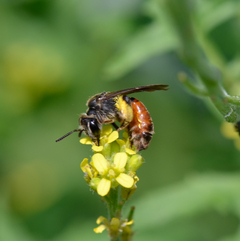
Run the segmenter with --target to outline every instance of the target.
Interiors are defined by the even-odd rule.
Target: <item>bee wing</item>
[[[110,92],[103,96],[102,99],[107,99],[112,98],[118,95],[131,94],[131,93],[144,92],[151,92],[159,90],[168,90],[168,85],[149,85],[145,86],[135,87],[118,91],[112,92]]]

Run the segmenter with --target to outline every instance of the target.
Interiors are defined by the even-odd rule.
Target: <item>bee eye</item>
[[[95,134],[99,133],[100,130],[99,125],[99,124],[96,119],[92,119],[90,122],[90,128],[93,134]]]

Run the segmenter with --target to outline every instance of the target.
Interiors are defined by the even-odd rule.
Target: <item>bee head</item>
[[[101,128],[101,124],[99,122],[96,117],[87,115],[88,114],[82,114],[79,120],[79,123],[84,132],[95,142],[98,142],[100,135]]]

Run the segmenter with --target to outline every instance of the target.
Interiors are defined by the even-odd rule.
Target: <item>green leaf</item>
[[[239,3],[232,1],[223,1],[219,4],[218,5],[212,1],[199,1],[199,19],[201,23],[202,27],[204,31],[208,32],[212,30],[223,23],[233,18],[238,16],[239,8]]]
[[[148,59],[152,57],[172,50],[176,48],[177,44],[177,39],[172,31],[164,26],[155,23],[144,28],[129,40],[106,64],[104,71],[104,78],[108,80],[114,80],[121,77],[129,72],[144,62]]]
[[[147,229],[156,227],[178,219],[180,218],[192,216],[213,209],[222,212],[233,212],[240,217],[240,174],[215,174],[213,173],[204,175],[191,177],[180,183],[164,189],[155,190],[147,194],[137,203],[135,203],[136,208],[135,217],[137,229]],[[147,223],[145,217],[147,217]]]

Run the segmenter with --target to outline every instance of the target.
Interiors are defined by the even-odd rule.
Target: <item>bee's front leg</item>
[[[119,129],[118,125],[115,123],[111,123],[113,127],[117,130]]]

